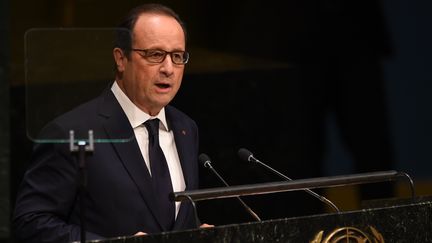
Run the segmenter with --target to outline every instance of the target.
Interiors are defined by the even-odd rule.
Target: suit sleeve
[[[68,149],[68,144],[40,143],[35,145],[30,165],[25,175],[19,189],[14,212],[12,225],[16,238],[22,242],[68,242],[80,240],[80,225],[70,223],[70,214],[77,204],[77,191],[78,167],[76,161],[71,155]],[[60,138],[67,139],[68,135],[57,125],[51,124],[41,133],[43,138]],[[87,231],[86,239],[101,239],[102,237]]]

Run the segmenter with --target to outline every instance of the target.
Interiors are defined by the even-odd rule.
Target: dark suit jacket
[[[94,153],[86,157],[87,180],[87,189],[84,197],[86,232],[87,239],[128,235],[132,235],[139,231],[154,233],[169,230],[163,228],[158,220],[159,209],[152,195],[156,193],[152,188],[148,171],[128,119],[110,89],[106,90],[102,95],[57,118],[43,129],[39,137],[43,139],[69,139],[69,130],[74,130],[76,138],[88,138],[88,130],[93,130],[96,141]],[[13,221],[14,232],[20,240],[30,242],[66,242],[80,239],[80,212],[77,183],[79,169],[76,157],[71,154],[67,143],[58,144],[52,143],[37,143],[33,151],[31,165],[25,175],[17,197]],[[171,106],[165,108],[169,128],[173,131],[187,190],[198,189],[198,170],[197,166],[198,142],[198,130],[195,122],[183,113]],[[189,229],[196,226],[191,205],[187,203],[182,203],[173,230]],[[105,139],[123,141],[118,143],[101,141]],[[124,138],[129,138],[126,143]]]

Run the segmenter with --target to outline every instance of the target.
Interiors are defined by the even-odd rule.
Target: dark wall
[[[432,102],[430,94],[432,87],[432,49],[430,45],[432,38],[432,32],[427,29],[432,24],[432,18],[428,11],[432,9],[432,1],[415,1],[408,3],[401,0],[396,1],[385,1],[385,13],[389,22],[389,29],[392,35],[395,51],[393,57],[385,62],[385,71],[391,114],[391,125],[396,145],[397,168],[406,171],[420,179],[430,179],[431,175],[431,156],[428,149],[432,146],[432,130],[430,125],[432,120],[432,113],[428,111]]]
[[[10,132],[9,127],[9,93],[8,84],[9,68],[8,68],[10,57],[10,51],[9,47],[10,45],[8,37],[9,35],[9,21],[8,2],[4,1],[0,1],[0,108],[1,112],[0,119],[0,239],[9,237],[10,194],[9,195],[10,189],[9,172],[10,162],[9,157],[10,153],[9,148],[9,136]]]
[[[341,136],[338,138],[351,155],[352,161],[338,161],[353,164],[351,173],[394,169],[394,145],[390,135],[388,108],[382,62],[393,54],[392,41],[380,2],[374,1],[351,2],[343,1],[259,1],[236,2],[228,7],[228,3],[219,0],[208,5],[209,12],[201,12],[202,22],[197,28],[207,28],[202,38],[208,47],[223,51],[290,63],[292,68],[277,70],[270,69],[220,74],[212,74],[211,78],[198,77],[205,81],[211,80],[200,85],[202,99],[202,111],[213,115],[211,120],[204,122],[202,136],[209,136],[210,142],[203,141],[203,152],[209,153],[220,165],[222,172],[234,183],[241,183],[275,180],[279,179],[257,168],[251,172],[247,165],[241,164],[235,155],[237,148],[247,147],[265,161],[293,178],[304,178],[324,175],[323,168],[328,145],[326,141],[326,123],[329,113],[333,115]],[[280,195],[255,199],[251,202],[265,215],[269,217],[300,215],[320,211],[321,207],[310,200],[309,195]],[[362,187],[362,199],[392,195],[392,189],[389,185],[382,186]],[[203,115],[192,111],[192,115],[199,120]],[[207,102],[216,103],[210,106]],[[223,139],[218,141],[222,133]]]

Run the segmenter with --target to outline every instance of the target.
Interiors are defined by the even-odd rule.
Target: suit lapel
[[[120,159],[130,176],[137,186],[142,197],[149,208],[155,219],[159,224],[162,229],[164,229],[160,221],[159,223],[159,208],[153,196],[155,192],[152,186],[151,177],[146,166],[138,145],[135,139],[135,136],[132,128],[126,116],[111,91],[108,91],[101,106],[100,114],[106,118],[103,123],[103,125],[110,139],[124,140],[125,138],[130,141],[124,142],[111,142]]]
[[[191,165],[188,161],[190,162],[192,158],[191,158],[189,153],[187,152],[191,150],[186,147],[191,146],[192,142],[191,141],[191,137],[192,133],[188,130],[188,126],[184,124],[178,119],[176,119],[171,111],[168,106],[166,109],[166,114],[169,124],[172,129],[179,158],[181,165],[186,187],[186,190],[190,186],[193,178],[191,177],[193,176],[191,172],[192,170]]]
[[[190,153],[191,149],[187,147],[193,145],[192,138],[192,131],[188,130],[190,126],[186,126],[182,120],[175,117],[175,113],[171,111],[171,107],[167,106],[165,110],[167,119],[169,123],[170,128],[173,132],[177,150],[179,156],[186,187],[186,191],[193,183],[193,169],[191,161],[194,160]],[[182,202],[173,229],[179,229],[184,228],[184,224],[187,222],[187,218],[190,213],[189,213],[192,209],[189,202]]]

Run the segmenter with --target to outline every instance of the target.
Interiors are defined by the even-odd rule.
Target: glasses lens
[[[172,60],[175,64],[185,64],[187,63],[189,58],[189,54],[186,52],[181,51],[177,52],[174,52],[171,54]]]
[[[166,56],[166,52],[161,50],[148,50],[145,56],[149,62],[158,63],[162,62],[165,56]]]

